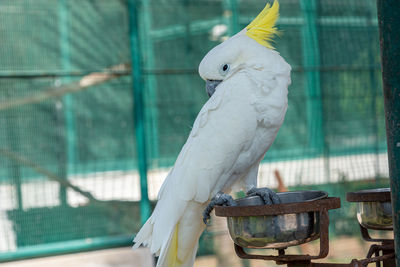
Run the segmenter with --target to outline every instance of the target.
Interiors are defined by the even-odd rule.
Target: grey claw
[[[223,192],[218,192],[211,200],[210,202],[204,210],[203,213],[203,222],[207,225],[210,218],[210,214],[216,205],[217,206],[236,206],[236,202],[234,200],[230,195],[222,193]]]
[[[253,188],[247,192],[247,195],[250,196],[258,196],[262,198],[265,204],[269,205],[272,204],[280,204],[281,202],[281,201],[278,195],[272,190],[268,188]]]

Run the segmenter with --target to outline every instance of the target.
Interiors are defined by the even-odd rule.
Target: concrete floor
[[[80,253],[58,256],[27,260],[6,263],[0,264],[1,267],[153,267],[153,260],[148,249],[142,248],[134,251],[130,248],[118,248],[116,249],[111,249]]]
[[[122,248],[102,250],[50,257],[12,262],[0,264],[0,267],[153,267],[153,259],[148,248],[141,248],[134,251],[129,247],[127,248]],[[274,262],[266,261],[251,261],[246,264],[237,257],[234,252],[232,242],[228,235],[223,235],[218,238],[216,246],[220,248],[215,255],[197,258],[194,267],[241,267],[245,266],[256,267],[279,267]],[[354,237],[341,237],[330,241],[330,251],[329,256],[325,259],[319,260],[319,262],[335,262],[348,263],[354,258],[360,259],[365,257],[371,243],[366,242]],[[319,249],[319,242],[315,241],[298,247],[293,247],[289,248],[288,253],[299,254],[309,254],[314,255],[318,253]],[[392,238],[391,233],[387,233],[387,238]]]

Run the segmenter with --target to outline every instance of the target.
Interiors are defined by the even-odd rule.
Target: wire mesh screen
[[[136,151],[133,90],[144,90],[144,119],[147,154],[149,197],[154,200],[162,182],[187,138],[198,112],[207,99],[203,82],[197,74],[197,66],[207,51],[246,26],[266,4],[260,0],[216,0],[130,1],[137,9],[131,9],[128,0],[16,0],[0,1],[0,260],[23,257],[34,246],[41,246],[40,254],[51,253],[54,242],[64,242],[67,251],[127,244],[140,225],[139,206],[141,195],[137,160],[141,156]],[[281,35],[275,39],[274,46],[293,68],[287,116],[275,142],[260,167],[259,185],[277,187],[274,170],[279,170],[286,186],[334,189],[328,185],[335,183],[344,190],[351,183],[354,188],[374,186],[378,178],[387,177],[383,104],[379,60],[378,27],[374,0],[281,0],[281,14],[278,24]],[[143,87],[133,89],[131,71],[131,53],[140,53]],[[132,29],[139,32],[140,50],[131,48]],[[137,15],[138,28],[130,29],[129,18]],[[358,180],[375,182],[357,184]]]

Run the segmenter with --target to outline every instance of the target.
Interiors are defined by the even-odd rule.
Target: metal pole
[[[63,97],[63,106],[66,125],[67,154],[67,174],[71,168],[76,162],[76,147],[75,124],[75,118],[73,110],[73,98],[72,94],[68,94]],[[71,63],[70,54],[69,41],[68,10],[68,6],[66,0],[60,0],[59,14],[60,18],[59,22],[60,40],[61,60],[62,70],[67,73],[71,73]],[[70,75],[62,79],[63,83],[67,83],[71,82]]]
[[[147,167],[146,144],[144,120],[143,89],[142,78],[143,80],[141,65],[141,53],[139,44],[138,21],[138,4],[137,0],[129,0],[129,15],[130,37],[131,56],[132,64],[132,79],[134,103],[133,106],[136,141],[139,173],[140,177],[141,192],[140,213],[142,224],[145,223],[151,212],[150,202],[148,197],[147,176]]]
[[[370,28],[367,32],[369,43],[368,63],[369,63],[370,70],[368,71],[370,84],[369,86],[371,95],[371,104],[372,130],[375,137],[373,146],[375,157],[374,167],[375,171],[375,183],[380,176],[379,151],[380,153],[379,144],[379,137],[378,133],[379,129],[378,125],[377,106],[377,94],[379,87],[377,80],[377,72],[374,68],[375,64],[375,58],[376,52],[374,48],[376,43],[375,42],[375,31],[372,30],[376,28],[373,22],[375,17],[375,13],[373,4],[373,1],[368,1],[367,22]]]
[[[69,167],[74,164],[75,160],[75,120],[73,112],[73,100],[71,95],[66,95],[62,98],[64,117],[62,121],[57,114],[57,123],[64,123],[65,130],[61,127],[60,127],[58,139],[65,144],[56,150],[58,154],[60,167],[59,168],[59,175],[65,179],[68,179]],[[59,0],[58,14],[59,16],[60,50],[61,54],[61,63],[63,71],[70,72],[71,68],[69,45],[68,13],[68,8],[66,0]],[[67,205],[67,192],[66,187],[60,186],[59,192],[59,197],[62,205]],[[70,82],[70,77],[66,77],[61,80],[66,83]],[[65,131],[65,138],[61,135]],[[59,112],[58,107],[56,111]]]
[[[307,100],[307,114],[309,137],[309,145],[315,152],[320,153],[323,148],[322,114],[322,102],[320,80],[320,74],[319,70],[320,64],[320,58],[318,34],[317,23],[317,4],[315,0],[301,0],[300,4],[303,16],[304,22],[302,29],[302,46],[303,62],[304,66],[307,70],[305,74],[306,76],[306,83],[307,87],[306,90],[308,99]]]
[[[147,108],[144,116],[147,123],[145,130],[149,135],[147,139],[149,147],[149,153],[148,158],[152,164],[150,167],[157,167],[159,164],[158,159],[160,158],[159,153],[159,144],[158,119],[159,119],[157,103],[157,82],[154,74],[148,74],[144,76],[145,81],[143,85],[144,95],[144,103],[146,103]],[[143,68],[147,70],[153,70],[155,65],[153,40],[151,36],[152,26],[152,12],[150,4],[150,0],[142,0],[141,5],[142,8],[140,14],[138,11],[139,31],[139,37],[140,45],[142,48]]]
[[[304,23],[302,27],[302,49],[304,66],[307,70],[305,74],[306,78],[307,112],[307,118],[309,142],[309,148],[311,148],[312,155],[320,155],[322,152],[324,156],[325,178],[329,181],[330,176],[329,157],[329,148],[325,140],[323,117],[323,105],[322,92],[320,80],[320,55],[318,31],[317,18],[317,2],[314,0],[301,0],[300,3]]]
[[[399,214],[400,206],[400,18],[399,14],[400,6],[400,1],[396,0],[377,0],[381,52],[384,102],[385,107],[386,129],[388,151],[389,171],[391,190],[393,213],[393,220],[396,256],[396,266],[400,267],[400,235],[400,218]]]
[[[19,117],[15,116],[14,118],[14,114],[16,114],[17,110],[9,110],[5,112],[6,128],[5,126],[6,134],[6,142],[10,145],[11,151],[19,152],[20,144],[20,122]],[[11,178],[11,182],[15,187],[16,199],[17,203],[16,203],[19,210],[23,210],[23,202],[21,174],[21,167],[18,163],[14,161],[8,160],[10,165],[9,166],[9,173],[10,171],[9,177]],[[11,99],[10,92],[5,90],[6,99]]]

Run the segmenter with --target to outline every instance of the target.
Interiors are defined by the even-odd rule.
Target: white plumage
[[[195,121],[193,128],[172,169],[166,178],[159,193],[157,206],[149,219],[136,236],[134,248],[142,244],[150,246],[151,252],[160,255],[157,267],[193,267],[199,237],[205,228],[202,218],[202,212],[212,197],[219,191],[229,192],[234,186],[248,190],[256,186],[259,163],[273,142],[284,119],[287,107],[287,88],[290,83],[290,67],[276,51],[267,48],[246,35],[246,28],[209,52],[201,62],[199,68],[200,76],[205,80],[222,80],[211,97],[202,108]],[[229,72],[221,71],[221,66],[229,65]]]

